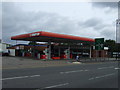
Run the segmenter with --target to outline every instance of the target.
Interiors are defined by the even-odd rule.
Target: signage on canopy
[[[39,33],[34,33],[30,34],[30,36],[39,36],[41,34]]]

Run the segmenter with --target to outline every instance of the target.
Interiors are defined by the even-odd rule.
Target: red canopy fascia
[[[58,38],[64,39],[75,40],[80,41],[78,40],[82,41],[95,42],[95,40],[94,39],[82,37],[69,35],[61,34],[48,32],[40,31],[39,32],[35,32],[31,33],[18,35],[17,36],[13,36],[12,35],[11,40],[25,40],[27,38],[28,39],[38,37],[44,37],[55,38],[58,39],[56,38],[60,39]],[[43,41],[44,41],[44,40],[43,39]]]

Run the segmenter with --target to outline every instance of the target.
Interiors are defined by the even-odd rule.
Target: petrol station
[[[95,41],[94,39],[82,37],[69,35],[55,33],[42,31],[38,31],[38,32],[29,33],[27,34],[23,34],[15,36],[13,36],[12,35],[11,40],[21,40],[25,41],[42,42],[47,42],[47,47],[42,50],[42,52],[38,52],[38,55],[40,55],[40,60],[42,56],[43,57],[45,58],[43,59],[72,59],[76,57],[76,55],[79,55],[81,57],[91,57],[91,48],[92,50],[91,46],[93,46]],[[32,49],[30,53],[31,53],[31,56],[35,56],[35,54],[34,54],[37,49],[36,49],[32,47],[28,49]],[[39,48],[41,48],[40,46]]]

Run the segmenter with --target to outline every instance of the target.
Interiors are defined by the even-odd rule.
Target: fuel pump
[[[64,52],[67,59],[69,59],[69,55],[70,53],[69,49],[66,49]]]
[[[48,59],[48,49],[46,48],[43,52],[45,55],[46,59]]]

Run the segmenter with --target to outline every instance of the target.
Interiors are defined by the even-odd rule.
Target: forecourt
[[[90,50],[90,46],[94,44],[95,40],[94,39],[81,37],[69,35],[54,33],[50,32],[38,31],[40,32],[36,32],[25,34],[19,35],[11,37],[11,40],[21,40],[28,41],[43,42],[48,42],[48,46],[47,50],[48,48],[47,52],[48,51],[47,55],[47,59],[51,59],[51,52],[52,54],[51,47],[51,42],[60,43],[81,43],[83,46],[81,46],[82,48],[85,44],[88,44],[89,47],[88,48],[89,52]],[[70,59],[70,53],[72,48],[70,47],[73,47],[68,44],[66,49],[68,50],[67,53],[68,51],[67,55],[67,59]],[[80,45],[78,46],[80,47]],[[60,52],[59,50],[58,52]],[[59,55],[60,57],[60,54]]]
[[[90,64],[80,64],[65,66],[48,67],[40,68],[32,68],[26,69],[28,68],[18,69],[6,69],[2,71],[3,76],[1,80],[2,80],[2,84],[3,88],[37,88],[41,89],[50,88],[118,88],[119,82],[118,83],[119,76],[118,72],[119,68],[118,67],[118,63],[116,62],[100,62],[102,63]],[[115,90],[117,89],[112,89]]]
[[[118,88],[118,75],[119,77],[118,70],[119,70],[117,62],[100,62],[102,63],[90,64],[82,64],[66,66],[49,67],[39,68],[19,69],[15,69],[3,70],[3,76],[1,80],[2,80],[3,84],[2,83],[3,88],[38,88],[42,89],[49,88]],[[31,41],[48,42],[48,59],[51,59],[51,42],[65,42],[70,43],[68,42],[77,43],[88,43],[89,45],[93,45],[95,40],[93,39],[80,37],[68,35],[60,34],[53,33],[40,31],[41,32],[36,32],[32,33],[19,35],[11,37],[12,40],[20,40]],[[70,47],[67,48],[70,50]]]

